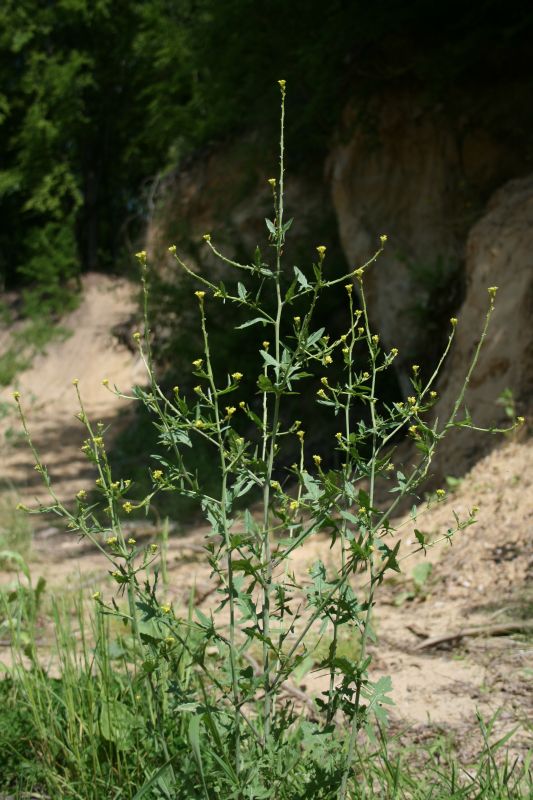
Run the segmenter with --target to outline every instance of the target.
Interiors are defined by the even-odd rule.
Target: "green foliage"
[[[326,5],[316,0],[271,1],[267,5],[249,0],[109,0],[43,3],[38,0],[4,0],[0,9],[0,200],[0,280],[29,286],[34,304],[42,293],[52,309],[61,310],[65,294],[76,290],[76,279],[82,269],[110,269],[124,263],[124,245],[138,236],[150,207],[150,187],[156,174],[179,167],[184,157],[243,130],[260,129],[266,142],[277,119],[269,110],[274,80],[283,73],[295,88],[294,113],[287,132],[295,161],[306,171],[311,160],[322,159],[347,99],[356,99],[360,118],[365,117],[366,101],[388,86],[419,87],[430,103],[456,103],[457,85],[472,87],[467,108],[458,108],[455,116],[487,117],[499,136],[515,141],[522,150],[531,119],[527,102],[520,102],[493,119],[486,98],[478,99],[478,84],[494,74],[514,81],[527,98],[529,85],[521,60],[528,47],[533,25],[533,14],[496,0],[488,5],[482,0],[453,8],[417,0],[406,5],[390,0],[376,4],[333,0]]]
[[[378,589],[390,573],[400,573],[402,560],[447,540],[476,522],[476,508],[459,517],[439,540],[430,541],[416,526],[417,517],[440,501],[446,492],[439,490],[410,514],[416,542],[410,550],[393,526],[393,515],[401,502],[416,495],[427,474],[436,449],[451,429],[475,426],[463,408],[464,394],[484,343],[497,289],[491,286],[484,327],[454,407],[445,419],[433,421],[434,383],[455,335],[453,323],[438,367],[426,382],[414,368],[408,401],[389,404],[378,394],[380,376],[391,369],[397,350],[385,351],[369,323],[363,275],[381,255],[387,236],[366,264],[334,278],[328,270],[326,245],[318,245],[314,262],[307,268],[283,269],[284,246],[293,221],[284,217],[284,143],[285,81],[281,81],[280,177],[271,180],[274,211],[266,223],[270,258],[257,250],[252,260],[242,263],[223,255],[207,233],[203,242],[231,271],[229,279],[216,283],[185,265],[172,245],[177,264],[196,282],[195,307],[202,341],[189,369],[197,385],[185,392],[178,384],[165,392],[155,377],[148,309],[149,268],[145,251],[138,253],[144,291],[145,331],[134,336],[147,371],[148,385],[133,392],[152,416],[159,440],[146,494],[128,478],[116,477],[106,451],[103,422],[93,427],[85,412],[78,382],[74,381],[86,434],[82,449],[98,474],[94,498],[81,489],[70,507],[60,501],[30,435],[19,394],[15,394],[23,427],[51,502],[32,513],[53,513],[65,519],[68,528],[97,547],[107,561],[115,590],[111,597],[95,594],[94,658],[82,629],[79,659],[71,644],[72,630],[57,616],[62,686],[60,715],[56,711],[57,693],[45,689],[34,648],[25,648],[35,668],[23,676],[34,719],[49,742],[44,757],[51,794],[59,794],[63,780],[74,787],[74,796],[108,797],[110,785],[135,798],[147,796],[295,800],[306,797],[346,800],[376,778],[391,797],[397,796],[398,777],[386,780],[383,767],[367,782],[365,740],[373,742],[386,724],[392,684],[389,676],[373,680],[368,644],[377,640],[373,612]],[[215,609],[175,608],[158,580],[158,544],[141,545],[124,534],[124,521],[133,511],[148,513],[154,498],[164,493],[198,502],[209,527],[204,547],[219,605]],[[210,329],[211,309],[218,306],[259,356],[254,375],[244,376],[236,352],[215,369],[217,342]],[[330,644],[315,667],[326,680],[306,719],[286,687],[308,668],[317,641],[328,638]],[[345,330],[318,326],[316,310],[323,291],[337,291],[347,309]],[[329,442],[336,464],[311,449],[306,431],[330,414],[338,430]],[[319,558],[303,576],[294,557],[319,534],[329,541],[329,563]],[[396,439],[405,432],[418,448],[419,460],[411,466],[394,464]],[[207,487],[194,454],[199,441],[207,448],[219,474],[216,485]],[[314,415],[294,419],[292,398],[306,395]],[[121,628],[117,651],[108,646],[107,625]],[[412,578],[422,588],[429,569],[417,568]],[[282,452],[294,448],[294,462],[287,467]],[[119,668],[110,668],[114,652]],[[345,649],[346,638],[358,646]]]
[[[51,310],[55,301],[61,293],[64,301],[63,309],[74,306],[74,296],[66,295],[61,288],[58,293],[47,296],[54,298],[51,305],[46,304],[43,297],[43,293],[30,293],[26,309],[32,314],[31,318],[26,320],[23,326],[12,334],[11,343],[5,352],[0,355],[0,387],[14,384],[17,374],[30,367],[35,356],[46,351],[46,347],[49,342],[57,339],[63,340],[71,334],[67,329],[55,323],[45,312]]]
[[[18,500],[15,494],[10,492],[5,492],[0,495],[0,551],[13,551],[18,553],[25,559],[27,559],[30,551],[32,540],[32,527],[26,515],[16,508]],[[0,557],[0,568],[6,568],[6,564]]]

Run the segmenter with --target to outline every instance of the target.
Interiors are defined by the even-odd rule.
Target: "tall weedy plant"
[[[118,598],[95,597],[100,614],[117,616],[128,626],[137,688],[143,694],[147,718],[161,740],[161,767],[135,797],[140,797],[163,778],[177,797],[177,767],[168,736],[169,721],[186,722],[191,753],[197,763],[198,793],[207,798],[357,797],[353,788],[359,735],[384,719],[391,679],[371,680],[368,643],[375,640],[373,617],[377,590],[389,571],[398,571],[405,554],[393,521],[394,512],[423,482],[439,444],[454,427],[475,427],[468,415],[461,416],[465,392],[487,333],[497,287],[490,287],[485,324],[451,416],[439,421],[431,412],[437,398],[434,386],[454,338],[458,319],[452,319],[447,345],[433,374],[424,381],[416,364],[412,369],[412,393],[404,402],[384,403],[377,394],[379,375],[391,368],[398,351],[385,349],[370,323],[364,288],[365,271],[379,259],[388,238],[381,235],[379,248],[366,264],[333,281],[328,279],[326,246],[317,246],[315,262],[306,274],[295,266],[290,275],[283,265],[284,243],[292,223],[284,215],[284,151],[285,81],[281,81],[281,123],[279,177],[270,179],[275,215],[266,221],[272,264],[257,250],[253,263],[241,264],[222,255],[206,233],[205,245],[246,282],[216,283],[190,269],[171,246],[178,265],[200,286],[195,292],[204,349],[192,365],[198,383],[189,397],[177,386],[169,393],[158,384],[152,357],[147,307],[149,274],[146,252],[139,253],[145,302],[145,331],[135,335],[148,375],[148,387],[134,392],[153,414],[166,454],[151,472],[153,487],[147,497],[136,498],[130,481],[113,477],[101,430],[87,419],[77,381],[81,421],[88,430],[84,450],[97,469],[100,503],[93,503],[82,489],[72,510],[56,498],[46,468],[34,448],[36,466],[51,494],[52,504],[39,509],[65,517],[69,528],[90,539],[110,563]],[[185,615],[160,596],[156,573],[145,570],[158,557],[156,545],[143,549],[124,533],[124,518],[136,509],[146,508],[159,492],[173,492],[198,500],[211,528],[204,548],[218,588],[218,605],[208,613],[199,609]],[[215,303],[244,307],[250,318],[241,326],[249,344],[256,331],[261,362],[255,398],[242,397],[242,374],[230,365],[224,375],[214,372],[208,310]],[[323,455],[309,453],[301,421],[288,421],[283,406],[290,396],[303,391],[316,394],[316,418],[333,413],[339,425],[330,449],[336,451],[338,468],[328,469]],[[313,713],[302,717],[291,683],[307,661],[318,636],[330,644],[317,668],[324,677],[322,694],[311,702]],[[350,312],[346,332],[334,339],[312,323],[319,298],[324,290],[334,290]],[[219,464],[220,491],[212,496],[202,489],[202,477],[188,469],[188,453],[201,440],[211,448]],[[439,490],[410,516],[419,551],[424,551],[475,522],[476,508],[455,523],[442,538],[431,542],[416,526],[416,515],[441,500],[445,491]],[[298,555],[316,535],[326,536],[333,568],[318,559],[304,577],[297,571]],[[394,463],[395,444],[402,433],[411,438],[420,454],[414,465],[400,469]],[[300,455],[290,467],[284,464],[284,446],[292,436]],[[335,361],[342,366],[343,381],[328,379],[328,369]],[[350,656],[339,644],[349,638]],[[24,429],[31,440],[17,394]],[[366,353],[366,368],[356,367]]]

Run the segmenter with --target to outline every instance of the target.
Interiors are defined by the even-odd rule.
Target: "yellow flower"
[[[202,367],[203,361],[203,359],[197,359],[192,362],[192,363],[194,367],[198,370]]]
[[[434,399],[437,397],[437,392],[435,391],[430,391],[430,393],[429,393],[431,398]]]
[[[525,418],[522,416],[518,416],[516,421],[517,421],[518,424],[521,425],[525,423]]]
[[[379,335],[376,334],[372,336],[372,342],[376,345],[378,344],[379,340]]]
[[[345,289],[349,295],[350,294],[351,294],[353,290],[353,284],[350,283],[345,285]]]
[[[77,499],[81,501],[85,500],[87,496],[87,492],[83,489],[82,489],[78,491],[76,495]]]
[[[133,510],[133,506],[131,502],[127,501],[128,502],[124,503],[123,508],[124,512],[129,514]]]
[[[284,91],[286,86],[286,81],[282,79],[277,81],[282,91]]]
[[[446,493],[444,489],[437,489],[436,492],[437,497],[440,499],[442,499],[445,495]]]
[[[171,605],[167,604],[165,604],[160,606],[161,611],[166,614],[170,613],[171,609]]]
[[[337,432],[335,435],[338,441],[341,441],[343,437],[343,434],[341,432]]]
[[[234,380],[239,381],[243,378],[243,374],[239,372],[233,372],[231,376]]]
[[[168,247],[168,252],[172,253],[170,254],[175,254],[176,252],[176,245],[172,245]]]
[[[20,399],[20,395],[21,396],[19,391],[14,391],[12,394],[14,400],[17,401]]]
[[[397,356],[399,351],[398,350],[397,348],[392,348],[391,353],[392,356],[395,357]]]
[[[136,540],[134,538],[131,537],[127,540],[127,544],[132,545],[136,544]]]
[[[383,245],[387,240],[388,238],[386,234],[384,234],[380,236],[380,241]]]
[[[299,316],[294,316],[293,319],[295,324],[298,325],[301,321],[301,317]]]
[[[100,599],[100,592],[96,591],[92,596],[92,599],[96,600]]]
[[[302,441],[303,441],[305,434],[306,433],[302,430],[298,430],[296,434],[298,438]]]
[[[195,291],[195,294],[197,298],[201,301],[202,301],[205,296],[205,291],[197,290],[199,291]]]
[[[450,322],[453,327],[457,326],[458,320],[456,317],[451,317],[453,318],[450,318]]]
[[[316,466],[320,466],[322,459],[320,455],[315,455],[317,454],[313,455],[313,460]]]
[[[411,405],[415,405],[416,403],[416,399],[414,396],[410,396],[406,399],[408,399],[408,403]]]
[[[348,347],[344,347],[343,349],[342,347],[342,354],[344,355],[348,355],[349,353],[349,349]]]
[[[323,360],[323,363],[324,365],[328,365],[332,363],[333,361],[332,357],[330,355],[326,355]]]
[[[158,469],[157,469],[153,471],[152,476],[154,480],[158,481],[162,479],[163,475],[163,474],[162,470]]]
[[[141,336],[140,332],[136,331],[133,335],[133,339],[137,342],[139,342],[141,338]]]
[[[147,254],[145,250],[143,250],[136,253],[135,256],[138,260],[142,262],[146,262]]]
[[[73,380],[72,378],[72,385],[77,386],[79,384],[79,380],[78,378],[74,378]]]
[[[152,554],[155,554],[158,550],[158,545],[154,543],[153,542],[150,546],[150,550]]]
[[[268,350],[269,346],[270,346],[270,342],[265,340],[265,341],[262,342],[262,346],[264,350]]]
[[[412,370],[415,375],[418,374],[418,373],[420,369],[419,365],[414,364],[413,366],[412,364]]]
[[[276,185],[276,179],[274,178],[269,178],[267,182],[273,187],[277,186]]]
[[[203,235],[203,240],[207,242],[210,242],[211,240],[211,235],[208,233],[207,233]]]
[[[413,425],[409,427],[409,431],[413,436],[417,434],[418,427],[417,425]]]
[[[327,399],[327,396],[325,392],[321,387],[317,392],[317,396],[318,396],[324,399]]]
[[[171,636],[169,636],[164,639],[165,643],[170,646],[175,642],[175,638]]]
[[[275,480],[274,480],[270,482],[270,486],[272,489],[280,491],[281,490],[281,486],[279,482]]]
[[[365,371],[362,375],[362,380],[365,381],[369,379],[370,378],[370,374],[369,373]]]
[[[321,383],[325,386],[328,386],[328,378],[325,376],[324,375],[321,379]]]
[[[231,406],[227,406],[225,410],[226,410],[227,416],[230,417],[235,413],[236,409],[235,407]]]
[[[324,258],[326,251],[326,246],[322,245],[316,247],[317,252],[318,252],[320,257],[323,258]]]
[[[240,401],[239,403],[239,407],[242,409],[244,409],[246,408],[246,404],[245,401]]]
[[[106,544],[109,546],[113,546],[117,544],[118,540],[117,537],[113,536],[115,537],[110,537],[106,540]]]
[[[201,429],[205,427],[205,423],[200,419],[196,419],[194,423],[194,427]]]
[[[365,331],[364,327],[358,327],[358,334],[362,336],[363,335]]]
[[[299,504],[297,500],[294,500],[290,502],[289,506],[290,510],[297,510],[299,506]]]
[[[491,299],[495,299],[493,298],[495,297],[499,287],[497,286],[490,286],[492,287],[488,287],[488,292]]]
[[[363,268],[359,268],[354,271],[354,275],[358,278],[359,281],[361,281],[363,276],[363,272],[364,272]]]
[[[198,385],[194,387],[193,391],[198,394],[203,394],[202,386]]]
[[[173,391],[176,395],[179,394],[179,385],[178,387],[177,385],[173,387]]]

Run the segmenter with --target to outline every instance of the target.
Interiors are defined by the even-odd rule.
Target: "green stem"
[[[220,507],[222,533],[227,557],[228,580],[227,585],[230,615],[229,632],[229,651],[232,689],[234,707],[238,710],[240,703],[236,651],[235,583],[234,579],[231,542],[228,517],[227,513],[228,467],[226,460],[224,439],[223,435],[218,393],[215,382],[212,367],[208,334],[206,326],[203,300],[200,300],[201,326],[203,338],[208,380],[212,393],[219,452],[221,473],[222,477]],[[237,713],[235,720],[235,763],[237,775],[241,769],[241,739],[240,718]]]

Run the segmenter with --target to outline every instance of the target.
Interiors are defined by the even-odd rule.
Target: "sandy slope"
[[[67,499],[79,488],[86,487],[93,478],[79,449],[83,438],[83,427],[75,418],[78,407],[72,379],[78,377],[87,414],[93,421],[102,420],[106,425],[127,413],[129,403],[118,400],[102,386],[102,379],[108,375],[123,391],[128,392],[134,383],[143,380],[143,369],[138,356],[118,341],[112,332],[115,326],[127,323],[136,311],[135,295],[136,287],[128,281],[99,274],[88,274],[83,281],[83,298],[78,308],[63,318],[62,325],[72,333],[65,341],[53,341],[47,348],[47,352],[36,357],[30,369],[17,376],[15,386],[7,387],[0,392],[0,401],[11,402],[13,389],[19,389],[33,437],[54,479],[59,497]],[[31,471],[32,459],[27,447],[17,437],[21,426],[14,412],[0,421],[0,485],[11,485],[24,496],[42,495],[37,475]]]

